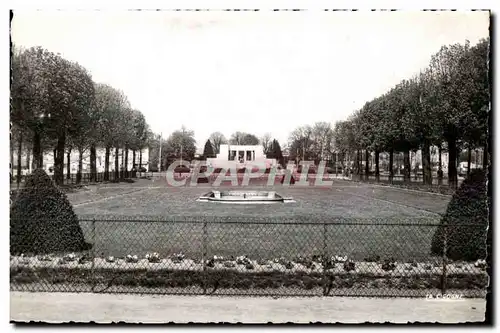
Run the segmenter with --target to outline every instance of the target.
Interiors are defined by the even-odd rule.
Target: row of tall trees
[[[326,122],[318,122],[312,125],[307,125],[301,126],[292,131],[289,136],[289,158],[292,160],[305,160],[318,162],[321,160],[330,159],[334,153],[333,130],[330,124]]]
[[[488,113],[490,109],[489,62],[489,38],[472,47],[469,43],[444,46],[432,57],[429,66],[417,75],[401,82],[386,93],[368,102],[347,120],[335,124],[334,133],[335,148],[341,156],[350,155],[355,161],[354,171],[358,173],[362,172],[360,165],[364,157],[365,174],[368,174],[369,156],[375,153],[375,174],[379,175],[379,156],[381,152],[389,153],[389,174],[393,176],[394,152],[404,152],[404,174],[407,181],[410,177],[410,152],[418,150],[422,152],[423,177],[426,184],[432,184],[431,147],[437,147],[440,158],[443,151],[448,151],[448,178],[451,186],[457,186],[457,160],[461,149],[467,149],[469,157],[469,170],[472,151],[477,148],[483,148],[483,165],[487,166],[488,160],[487,148],[488,142]],[[440,159],[438,177],[442,177],[441,164]]]
[[[124,165],[128,165],[128,150],[133,151],[133,165],[136,161],[136,151],[139,151],[139,160],[142,159],[142,149],[146,147],[150,131],[143,114],[138,110],[132,108],[124,93],[108,85],[94,82],[89,71],[79,64],[40,47],[25,49],[14,47],[11,53],[11,108],[12,136],[11,140],[17,150],[17,177],[21,179],[21,158],[23,149],[28,151],[26,159],[28,166],[31,162],[34,168],[42,168],[44,151],[52,151],[54,155],[54,179],[57,184],[63,184],[64,162],[66,155],[69,175],[69,158],[72,150],[77,150],[80,155],[77,180],[81,180],[83,155],[86,151],[90,151],[90,179],[96,179],[96,149],[103,146],[106,150],[105,161],[105,179],[109,179],[109,161],[111,149],[115,149],[115,171],[118,177],[119,166],[118,155],[119,149],[123,150]]]

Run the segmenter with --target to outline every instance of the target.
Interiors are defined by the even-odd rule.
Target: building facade
[[[230,145],[224,144],[220,146],[220,151],[215,158],[207,158],[207,164],[212,167],[217,168],[243,168],[248,166],[251,167],[257,165],[264,165],[268,168],[277,164],[277,160],[266,158],[262,145]]]
[[[54,170],[54,157],[53,152],[46,151],[43,156],[43,169],[49,174],[53,174]],[[22,172],[24,175],[32,173],[33,161],[32,154],[28,160],[27,153],[33,153],[24,151],[21,157]],[[96,166],[97,172],[104,172],[105,168],[105,148],[96,148]],[[70,154],[70,174],[76,174],[78,170],[79,160],[79,154],[78,150],[72,150]],[[90,173],[90,152],[88,149],[83,153],[82,164],[82,173]],[[142,165],[148,172],[149,168],[149,148],[142,149]],[[109,172],[115,171],[115,150],[114,148],[110,150],[109,163]],[[118,156],[118,162],[120,171],[124,166],[123,150],[119,149]],[[133,154],[132,150],[129,150],[127,169],[130,171],[133,167]],[[17,152],[13,157],[12,167],[14,168],[13,175],[17,174]],[[67,154],[64,155],[64,174],[67,174]],[[135,162],[137,169],[139,166],[139,151],[136,151],[136,157]]]

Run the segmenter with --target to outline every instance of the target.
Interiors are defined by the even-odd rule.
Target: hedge
[[[445,230],[445,224],[447,230],[446,234],[447,238],[447,257],[453,260],[462,260],[471,261],[479,259],[484,259],[486,256],[486,238],[488,222],[488,200],[486,188],[486,173],[482,170],[473,170],[453,195],[445,214],[441,220],[441,226],[438,227],[432,239],[431,251],[433,254],[442,255],[443,251]]]
[[[48,175],[41,169],[37,169],[27,178],[26,186],[19,194],[13,203],[10,210],[10,254],[28,253],[39,254],[58,252],[78,252],[91,249],[91,245],[85,242],[84,236],[77,217],[73,210],[72,206],[64,193],[56,187]]]

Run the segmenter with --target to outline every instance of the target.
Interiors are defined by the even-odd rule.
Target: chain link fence
[[[456,293],[468,297],[484,297],[489,281],[484,262],[449,261],[445,255],[431,255],[432,239],[438,225],[434,220],[422,218],[400,223],[401,219],[338,219],[316,223],[294,220],[275,219],[254,221],[246,219],[200,218],[157,219],[147,218],[112,218],[95,217],[79,219],[86,241],[94,245],[91,250],[79,253],[23,254],[10,254],[10,289],[18,291],[134,293],[218,295],[309,296],[340,296],[424,297],[430,294]],[[478,228],[465,225],[456,227]]]

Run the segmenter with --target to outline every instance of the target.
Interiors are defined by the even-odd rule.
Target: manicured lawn
[[[168,187],[160,181],[141,180],[133,184],[121,184],[101,186],[86,194],[71,193],[67,195],[75,205],[75,212],[79,215],[87,240],[95,244],[95,254],[122,256],[133,253],[143,257],[148,252],[157,252],[164,257],[180,251],[190,257],[201,259],[204,251],[205,258],[215,255],[233,256],[246,255],[255,259],[271,259],[279,257],[311,256],[315,254],[344,255],[356,260],[362,260],[367,256],[393,257],[397,260],[425,260],[429,258],[430,243],[435,227],[425,225],[438,223],[451,197],[372,186],[343,181],[335,181],[334,186],[327,188],[299,187],[291,186],[287,188],[278,186],[272,188],[280,194],[293,197],[297,202],[286,204],[252,205],[234,205],[196,202],[197,198],[208,191],[209,187]],[[95,193],[95,203],[86,203],[93,197]],[[92,228],[92,219],[95,219],[95,234]],[[207,242],[204,250],[203,239]]]
[[[128,254],[142,256],[149,252],[159,252],[163,257],[182,252],[190,258],[201,259],[204,250],[202,241],[206,241],[205,259],[215,255],[227,257],[245,255],[253,259],[272,259],[282,257],[293,259],[298,256],[322,255],[325,250],[328,256],[336,255],[347,256],[354,260],[362,260],[368,257],[377,255],[385,259],[392,257],[398,261],[428,260],[431,241],[435,227],[416,225],[329,224],[325,226],[321,224],[254,224],[250,222],[244,222],[240,224],[207,223],[205,238],[203,231],[203,222],[188,223],[162,222],[128,222],[124,221],[110,222],[99,221],[95,223],[95,240],[92,236],[91,222],[82,222],[87,240],[95,244],[95,254],[107,256],[123,257]],[[423,224],[429,221],[420,220]],[[326,227],[326,238],[324,233]]]

